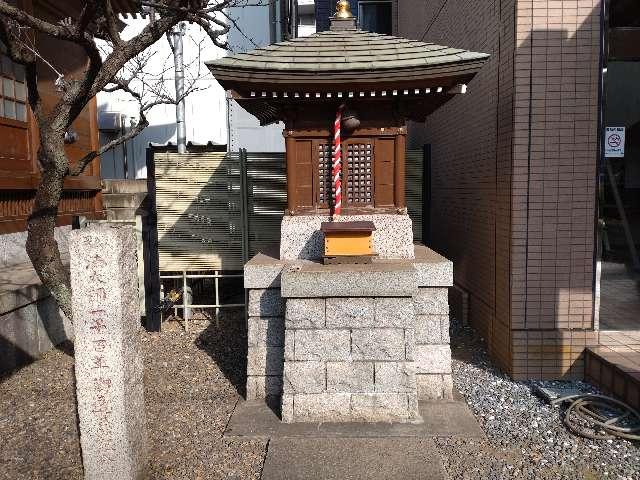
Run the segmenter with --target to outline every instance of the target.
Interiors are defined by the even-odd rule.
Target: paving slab
[[[281,438],[270,441],[261,479],[266,480],[324,479],[349,480],[361,479],[371,480],[404,479],[440,480],[447,479],[440,457],[432,440],[411,438],[395,439],[335,438],[313,438],[303,439]]]
[[[367,423],[362,422],[342,423],[283,423],[274,411],[262,400],[238,401],[223,436],[229,438],[243,437],[258,438],[310,437],[321,438],[374,438],[397,437],[424,438],[449,437],[482,438],[484,434],[467,405],[461,401],[419,401],[419,411],[423,421],[419,423],[393,423],[389,422]]]

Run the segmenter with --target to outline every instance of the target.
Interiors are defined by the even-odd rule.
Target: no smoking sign
[[[604,144],[605,150],[605,157],[624,157],[625,131],[625,127],[606,127],[605,132]]]

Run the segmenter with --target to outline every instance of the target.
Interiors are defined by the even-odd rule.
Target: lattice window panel
[[[319,174],[319,181],[318,200],[319,204],[324,204],[328,205],[332,203],[333,197],[335,190],[333,186],[331,173],[332,165],[332,147],[329,143],[318,144],[318,158],[319,166],[318,170]]]
[[[374,163],[373,148],[373,144],[369,142],[353,143],[348,144],[346,149],[348,166],[347,171],[348,174],[346,190],[347,198],[347,203],[368,204],[372,204],[374,200],[373,195],[373,167]]]

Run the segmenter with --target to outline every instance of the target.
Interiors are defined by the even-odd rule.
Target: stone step
[[[456,392],[453,401],[420,401],[418,406],[422,422],[401,423],[397,422],[378,422],[374,423],[360,422],[322,423],[314,422],[288,423],[282,422],[278,415],[279,409],[279,399],[265,400],[238,401],[222,437],[233,441],[272,438],[346,438],[350,437],[369,438],[429,438],[448,437],[483,438],[484,434],[468,406],[461,398],[460,394]]]
[[[585,352],[585,380],[597,386],[606,393],[618,398],[637,410],[640,410],[640,343],[633,345],[603,345],[587,348]],[[637,337],[640,341],[640,333]]]
[[[375,480],[400,479],[443,480],[447,478],[443,465],[433,440],[413,438],[376,439],[366,438],[283,438],[270,441],[261,479],[266,480],[329,479],[352,480]]]

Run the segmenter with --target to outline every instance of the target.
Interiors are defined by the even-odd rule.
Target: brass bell
[[[349,133],[357,129],[360,125],[360,120],[357,111],[349,108],[346,108],[342,116],[342,126],[345,131]]]

